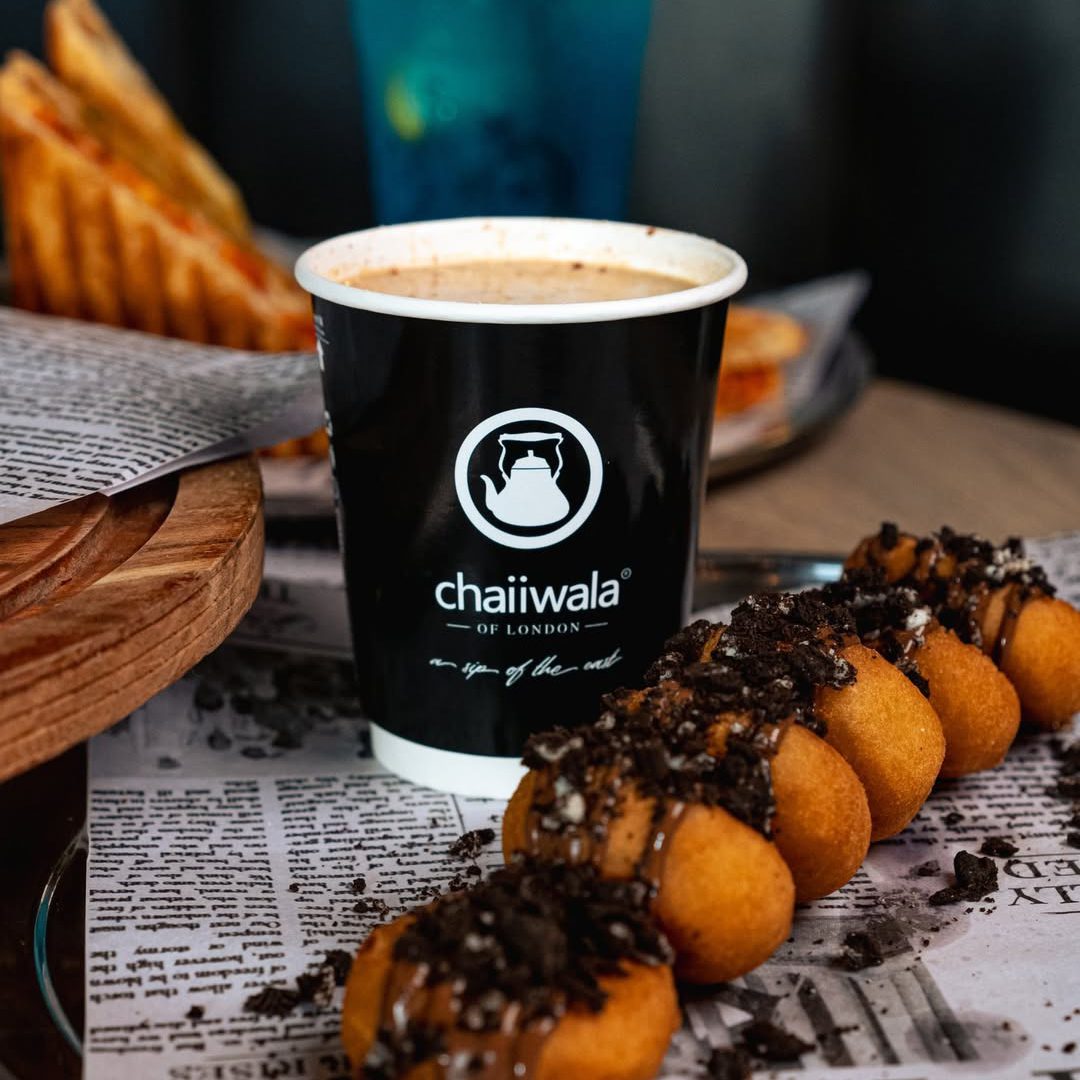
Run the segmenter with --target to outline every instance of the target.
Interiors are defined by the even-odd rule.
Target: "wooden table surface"
[[[999,541],[1009,535],[1035,536],[1080,528],[1080,429],[1071,426],[891,380],[876,379],[856,407],[813,447],[772,469],[709,489],[701,523],[701,547],[714,549],[846,552],[860,536],[877,529],[882,520],[893,520],[909,531],[925,532],[946,524]]]

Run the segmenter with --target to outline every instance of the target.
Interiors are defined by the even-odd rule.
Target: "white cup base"
[[[407,780],[436,790],[462,796],[480,798],[509,799],[526,771],[519,758],[476,755],[435,748],[414,742],[392,733],[373,723],[370,727],[373,755],[386,769]]]

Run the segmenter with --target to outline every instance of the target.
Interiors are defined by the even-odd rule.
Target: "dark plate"
[[[754,440],[727,453],[711,456],[709,464],[709,482],[723,481],[766,467],[800,451],[822,435],[853,407],[868,384],[873,371],[872,357],[862,338],[850,331],[830,361],[820,385],[815,393],[792,406],[785,422],[761,431]]]

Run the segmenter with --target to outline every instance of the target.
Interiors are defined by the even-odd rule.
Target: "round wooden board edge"
[[[216,471],[223,473],[243,490],[248,508],[233,536],[226,539],[221,555],[161,618],[141,627],[134,635],[105,643],[101,649],[87,649],[64,669],[73,691],[51,698],[41,710],[16,706],[19,711],[6,715],[0,702],[0,781],[30,769],[121,720],[197,664],[229,635],[253,603],[261,585],[264,539],[260,474],[253,456],[195,467],[181,475],[174,507],[155,534],[121,569],[114,584],[106,574],[96,589],[70,595],[47,612],[49,619],[60,620],[93,602],[93,594],[108,585],[112,603],[124,603],[125,581],[124,569],[148,560],[176,543],[183,526],[181,516],[188,511],[212,512]],[[117,673],[108,667],[110,658],[131,652],[133,639],[138,645],[144,637],[146,647],[135,660],[148,668],[122,685],[108,685]],[[96,690],[97,698],[84,700]]]

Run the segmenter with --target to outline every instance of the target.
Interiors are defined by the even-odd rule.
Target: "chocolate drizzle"
[[[651,685],[677,678],[679,672],[688,665],[701,661],[710,655],[723,629],[721,625],[700,619],[683,628],[666,642],[662,654],[645,673],[645,683]]]
[[[662,876],[668,850],[668,841],[674,834],[687,808],[687,803],[680,801],[658,801],[654,810],[649,840],[639,864],[640,878],[649,884],[651,893],[655,891]]]
[[[993,643],[989,651],[992,658],[997,665],[1001,663],[1027,597],[1024,592],[1023,588],[1014,583],[1006,586],[1007,592],[1004,605],[1004,611],[996,632]]]
[[[661,875],[664,850],[689,805],[719,806],[768,837],[774,812],[770,763],[787,726],[794,721],[821,735],[825,729],[813,706],[819,688],[839,688],[854,681],[854,669],[839,655],[845,645],[860,640],[898,668],[927,697],[931,688],[917,668],[917,654],[930,632],[943,625],[1001,659],[1024,602],[1031,596],[1053,594],[1044,572],[1024,557],[1021,542],[1013,538],[997,548],[980,538],[946,529],[920,541],[888,523],[862,548],[863,566],[849,568],[838,583],[798,594],[753,595],[735,609],[728,626],[698,620],[675,635],[646,674],[646,689],[620,691],[605,699],[605,712],[595,724],[573,731],[559,729],[531,738],[523,760],[536,774],[526,831],[527,850],[544,858],[606,866],[612,822],[637,798],[651,801],[651,825],[633,870],[655,888]],[[982,642],[981,631],[989,601],[1008,590],[993,641]]]
[[[910,564],[897,579],[894,566],[891,587],[912,590],[920,604],[928,607],[943,626],[954,631],[964,641],[979,646],[996,661],[1000,662],[1024,602],[1035,596],[1053,596],[1055,591],[1043,569],[1026,558],[1021,539],[1011,537],[999,547],[974,534],[962,534],[943,526],[937,533],[922,538],[906,537],[909,543],[913,541]],[[879,534],[864,548],[868,567],[885,569],[902,536],[891,523],[886,523]],[[989,604],[1002,589],[1007,589],[1004,615],[990,638],[984,640],[984,622]]]
[[[672,962],[671,948],[647,915],[647,891],[641,883],[604,881],[594,868],[519,863],[494,873],[486,882],[462,893],[452,894],[421,910],[395,942],[391,970],[385,987],[378,1034],[362,1067],[368,1080],[390,1080],[422,1062],[434,1062],[440,1076],[476,1080],[534,1077],[543,1045],[561,1015],[572,1009],[601,1010],[606,999],[600,978],[624,974],[626,961],[656,966]]]
[[[719,757],[711,748],[717,737],[689,694],[655,688],[643,693],[617,694],[607,699],[608,708],[597,723],[572,731],[560,729],[532,738],[526,746],[525,763],[536,772],[526,829],[528,850],[543,859],[575,864],[605,865],[613,820],[628,810],[628,800],[646,800],[649,804],[637,812],[648,814],[647,831],[632,872],[654,889],[661,878],[667,845],[690,804],[722,806],[767,834],[773,811],[771,780],[764,756],[765,748],[752,742],[756,734],[732,729],[727,732],[728,752]]]
[[[854,631],[849,611],[819,595],[781,595],[754,597],[735,610],[729,627],[698,620],[673,637],[646,677],[650,685],[643,690],[623,690],[605,698],[605,711],[597,723],[572,731],[558,729],[531,738],[523,760],[534,772],[534,785],[526,828],[527,850],[545,859],[606,866],[612,823],[636,799],[649,801],[649,826],[631,871],[655,890],[662,876],[665,851],[690,805],[719,806],[764,835],[770,837],[774,807],[770,763],[789,724],[796,722],[820,728],[813,714],[813,695],[819,686],[843,686],[854,680],[854,670],[837,653]]]
[[[1024,604],[1032,597],[1055,593],[1043,570],[1024,555],[1022,540],[1011,538],[998,547],[974,534],[960,534],[947,527],[923,539],[901,533],[894,523],[884,523],[879,533],[862,544],[840,582],[817,591],[851,609],[860,639],[897,667],[928,697],[930,686],[917,670],[915,654],[929,632],[940,626],[952,631],[964,642],[978,646],[998,664],[1002,662]],[[1003,604],[1002,614],[995,626],[992,619],[997,603]]]
[[[663,686],[640,692],[623,692],[606,698],[606,711],[596,723],[571,731],[560,728],[528,740],[524,762],[538,773],[529,833],[541,854],[574,862],[604,859],[609,823],[631,793],[652,802],[653,825],[658,827],[663,819],[680,816],[675,806],[696,803],[723,807],[760,831],[768,833],[772,812],[772,794],[767,759],[775,750],[775,731],[737,720],[721,726],[719,713],[704,706],[692,688]]]
[[[917,668],[917,653],[931,631],[943,625],[1001,658],[1024,600],[1033,595],[1053,593],[1043,571],[1027,560],[1017,539],[996,548],[982,539],[945,529],[920,541],[888,523],[863,549],[864,566],[848,569],[839,583],[802,593],[755,595],[736,608],[727,627],[699,619],[675,635],[646,674],[646,689],[620,691],[604,700],[605,712],[595,724],[573,731],[559,729],[531,738],[523,760],[536,774],[526,831],[527,850],[544,858],[605,866],[612,824],[635,797],[651,801],[651,825],[633,870],[655,888],[661,876],[663,853],[687,807],[697,804],[721,807],[768,837],[774,812],[770,763],[787,726],[794,721],[821,735],[825,729],[813,706],[820,687],[839,688],[854,681],[854,669],[839,654],[845,645],[860,640],[896,666],[927,697],[931,689]],[[991,595],[1004,587],[1010,589],[994,642],[983,643],[979,631]]]
[[[915,654],[924,643],[927,633],[938,626],[931,609],[921,602],[918,592],[908,585],[888,582],[882,569],[877,566],[846,570],[840,581],[813,591],[833,604],[843,606],[850,612],[858,638],[865,645],[875,650],[910,680],[925,696],[929,696],[929,683],[918,671]]]
[[[823,733],[813,702],[821,687],[841,688],[855,682],[855,668],[839,654],[845,646],[860,640],[898,667],[926,695],[929,688],[916,668],[916,656],[928,633],[942,625],[1001,660],[1027,598],[1054,593],[1041,569],[1029,563],[1016,539],[999,546],[946,529],[920,541],[887,523],[859,552],[863,564],[846,570],[840,582],[804,593],[754,595],[734,610],[729,626],[698,620],[675,635],[646,673],[644,689],[618,691],[604,698],[600,719],[575,731],[559,728],[529,738],[524,755],[533,783],[525,824],[526,856],[466,892],[451,894],[417,913],[395,943],[376,1036],[361,1073],[372,1080],[389,1080],[427,1062],[443,1077],[493,1080],[534,1077],[545,1040],[567,1010],[603,1008],[602,977],[622,973],[624,963],[671,964],[671,949],[649,916],[672,839],[693,806],[718,807],[769,838],[775,811],[770,764],[792,722]],[[993,861],[961,853],[956,862],[957,884],[931,898],[940,904],[992,891]],[[612,850],[613,827],[630,816],[625,838],[639,837],[637,852]],[[1003,614],[989,641],[982,639],[991,601],[1003,601]]]
[[[753,714],[759,722],[777,722],[784,715],[820,734],[825,729],[813,709],[816,691],[822,687],[840,688],[855,681],[854,668],[838,654],[843,647],[856,639],[856,625],[851,608],[819,589],[795,594],[764,594],[750,597],[733,611],[730,625],[713,656],[713,665],[728,665],[733,676],[749,684]],[[776,689],[784,690],[788,700],[776,700]]]

